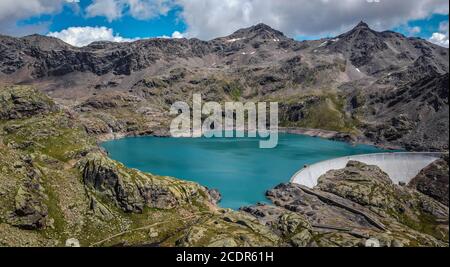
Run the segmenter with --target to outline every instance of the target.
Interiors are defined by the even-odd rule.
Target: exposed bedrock
[[[419,152],[415,153],[407,152],[396,152],[394,153],[380,153],[361,155],[348,156],[324,161],[313,164],[302,169],[293,176],[291,180],[292,182],[310,187],[310,188],[314,187],[319,183],[319,179],[329,171],[334,170],[344,169],[350,161],[357,161],[369,165],[376,165],[389,176],[390,180],[397,184],[408,184],[422,169],[438,159],[439,159],[442,153],[431,153]]]
[[[222,196],[219,190],[215,189],[208,189],[208,192],[211,197],[211,201],[216,204],[218,203],[222,200]]]
[[[383,146],[399,146],[409,150],[430,151],[448,150],[448,50],[417,38],[409,38],[393,32],[375,32],[362,22],[354,29],[333,39],[298,42],[263,24],[240,30],[231,35],[206,42],[194,39],[155,39],[126,43],[97,42],[82,48],[73,47],[57,39],[37,35],[20,38],[0,36],[0,83],[5,84],[30,84],[52,97],[23,86],[1,86],[0,95],[0,246],[60,245],[75,238],[83,246],[95,244],[99,246],[152,244],[170,246],[364,246],[369,239],[378,239],[382,246],[448,246],[448,194],[448,167],[441,160],[424,169],[408,187],[392,183],[386,173],[374,166],[353,162],[323,175],[314,189],[292,184],[281,185],[267,193],[275,205],[261,205],[245,208],[240,212],[219,209],[211,203],[218,200],[218,194],[192,183],[152,175],[129,169],[98,152],[97,140],[135,134],[166,135],[171,119],[167,110],[174,101],[190,101],[193,93],[201,92],[206,101],[275,101],[280,103],[280,122],[287,127],[328,129],[331,138],[357,141],[361,138]]]
[[[29,88],[25,88],[17,87],[11,86],[13,87],[8,87],[0,89],[0,119],[4,120],[8,120],[26,118],[37,115],[42,115],[50,113],[56,111],[58,109],[54,102],[48,97],[33,90]]]
[[[434,162],[425,168],[410,182],[408,186],[416,189],[424,194],[429,196],[437,200],[443,204],[447,206],[449,205],[449,158],[447,153],[443,158]]]
[[[121,164],[109,159],[105,155],[98,153],[92,153],[80,162],[79,165],[83,175],[84,182],[94,193],[108,198],[113,201],[126,212],[142,212],[145,207],[161,209],[171,209],[191,201],[194,197],[209,196],[205,189],[193,183],[179,181],[166,177],[158,177],[147,174],[131,169],[127,169]]]
[[[449,121],[448,117],[449,109],[448,105],[449,87],[449,74],[430,76],[420,80],[412,82],[387,92],[377,92],[371,93],[365,101],[364,106],[356,109],[357,110],[366,114],[367,118],[363,125],[363,131],[368,138],[380,144],[387,143],[394,144],[409,150],[420,151],[448,151],[449,135]]]
[[[350,141],[366,141],[387,147],[400,147],[416,151],[448,151],[448,73],[449,69],[448,50],[419,38],[410,38],[391,31],[377,32],[363,22],[353,29],[336,37],[299,42],[266,25],[262,24],[239,30],[228,36],[206,41],[195,39],[166,39],[156,38],[127,43],[96,42],[84,47],[74,47],[54,38],[36,35],[19,38],[0,36],[0,82],[8,84],[31,84],[80,112],[91,135],[117,134],[148,134],[168,127],[170,118],[167,112],[173,102],[192,99],[192,93],[202,93],[205,100],[223,102],[232,100],[246,102],[275,101],[280,103],[280,122],[282,126],[329,130],[344,133],[335,139]],[[29,107],[30,112],[42,111],[43,107]],[[15,117],[23,112],[19,111],[6,115]]]
[[[305,243],[309,246],[319,245],[334,246],[364,246],[366,241],[371,238],[377,239],[382,246],[448,246],[448,224],[449,212],[448,207],[436,200],[418,191],[405,186],[393,184],[389,176],[377,167],[363,164],[352,160],[344,169],[331,171],[320,177],[318,185],[313,189],[298,184],[282,184],[267,192],[268,198],[273,201],[275,206],[263,205],[243,208],[243,210],[255,216],[263,223],[279,230],[279,221],[282,216],[293,213],[303,217],[311,227],[312,238]]]
[[[33,167],[31,161],[25,162],[16,162],[16,167],[18,171],[23,177],[15,195],[13,211],[9,214],[8,222],[13,225],[22,229],[31,230],[43,229],[52,225],[52,220],[49,216],[48,212],[48,208],[45,203],[48,197],[45,193],[45,188],[42,187],[41,182],[41,174],[35,169]]]

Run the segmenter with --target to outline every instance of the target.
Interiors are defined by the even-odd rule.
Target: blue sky
[[[441,23],[449,20],[449,15],[443,15],[435,14],[427,18],[418,20],[412,20],[408,22],[406,26],[394,27],[392,30],[396,31],[408,36],[415,36],[420,37],[425,39],[429,39],[433,33],[438,32],[440,27]],[[412,29],[416,27],[420,27],[420,32],[411,32],[411,28]]]
[[[58,32],[67,28],[76,26],[79,27],[89,26],[93,27],[98,26],[105,26],[114,29],[114,32],[126,38],[137,38],[165,36],[171,36],[172,33],[176,31],[183,32],[186,30],[186,26],[182,20],[178,19],[180,8],[175,8],[166,15],[162,15],[151,19],[146,20],[136,19],[130,15],[126,15],[116,20],[109,22],[107,18],[98,16],[94,17],[89,17],[81,11],[85,10],[90,2],[81,0],[79,11],[73,9],[75,8],[69,6],[65,6],[62,12],[58,14],[35,17],[30,20],[21,22],[26,23],[44,21],[51,22],[50,26],[48,29],[49,32]]]
[[[35,33],[52,35],[72,44],[80,46],[99,39],[118,41],[128,41],[137,38],[162,37],[196,37],[202,39],[209,39],[229,34],[238,29],[262,22],[282,31],[287,35],[300,40],[334,36],[348,30],[361,20],[366,21],[373,28],[379,30],[393,30],[409,36],[415,36],[430,40],[444,46],[448,46],[448,2],[443,0],[392,0],[388,1],[356,0],[330,0],[326,1],[294,0],[127,0],[0,0],[0,33],[18,36]],[[29,8],[22,4],[26,1],[31,4]]]

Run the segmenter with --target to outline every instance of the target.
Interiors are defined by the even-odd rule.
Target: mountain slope
[[[277,206],[261,205],[243,208],[242,212],[218,208],[210,190],[192,182],[154,175],[127,168],[123,165],[108,158],[80,121],[80,115],[57,104],[40,92],[24,86],[1,87],[0,96],[0,246],[124,246],[203,247],[344,246],[363,246],[368,238],[377,238],[383,246],[431,246],[448,247],[448,208],[427,195],[434,197],[423,178],[416,181],[418,190],[392,184],[386,174],[376,167],[357,163],[349,164],[346,169],[331,172],[323,176],[317,188],[307,189],[294,185],[281,185],[267,193]],[[439,169],[431,171],[443,173],[440,183],[445,185],[445,173]],[[426,168],[420,175],[433,175]],[[442,161],[439,166],[445,166],[446,162]]]
[[[151,39],[128,43],[97,42],[81,48],[71,46],[57,39],[36,35],[19,38],[0,36],[0,246],[199,246],[364,246],[369,238],[376,238],[382,246],[448,246],[448,206],[442,203],[448,183],[448,157],[429,166],[408,186],[395,185],[378,167],[352,162],[345,169],[333,171],[321,177],[318,187],[310,189],[291,184],[279,186],[267,193],[274,205],[260,205],[236,211],[224,210],[216,206],[218,192],[190,182],[138,172],[110,159],[96,144],[100,140],[128,135],[166,135],[171,118],[168,108],[176,101],[190,101],[193,93],[202,93],[205,100],[224,101],[279,101],[281,126],[316,128],[344,132],[336,137],[411,150],[448,150],[449,119],[448,110],[448,50],[419,39],[405,37],[393,32],[376,32],[361,22],[356,28],[335,38],[298,42],[263,24],[240,30],[229,36],[209,41],[193,39]],[[439,179],[430,183],[423,178],[437,175]]]
[[[102,126],[99,132],[138,133],[147,133],[167,127],[168,117],[166,113],[170,104],[180,100],[190,100],[193,92],[201,92],[206,100],[226,101],[235,100],[249,101],[276,100],[282,105],[283,126],[315,127],[349,133],[362,140],[366,138],[381,145],[406,147],[410,149],[448,150],[448,138],[438,130],[438,126],[429,128],[434,141],[429,138],[414,139],[411,135],[402,139],[383,138],[383,133],[372,126],[386,123],[386,127],[397,127],[378,110],[389,101],[377,94],[392,95],[402,88],[408,91],[420,90],[421,80],[431,80],[449,72],[448,49],[437,46],[419,38],[409,38],[394,32],[377,32],[361,21],[354,29],[337,37],[314,41],[296,41],[262,23],[239,31],[228,36],[208,41],[193,39],[150,39],[127,43],[96,42],[81,48],[71,46],[57,39],[37,35],[20,38],[0,36],[0,81],[4,83],[33,85],[61,103],[73,107],[86,107],[93,102],[101,103],[107,98],[122,99],[125,114],[98,106],[94,108],[78,108],[86,119],[104,124],[99,117],[113,117],[121,123],[137,125],[129,130],[118,127]],[[424,117],[413,117],[411,133],[424,135],[423,123]],[[432,109],[432,103],[423,98],[404,99],[415,102],[414,106],[423,106],[422,110]],[[448,108],[448,96],[437,94],[438,99]],[[395,108],[400,109],[412,104],[400,101]],[[318,121],[317,112],[333,120]],[[151,116],[141,114],[144,109],[151,109]],[[448,116],[442,115],[440,121],[448,122]],[[440,90],[431,84],[429,90]]]
[[[442,142],[449,134],[449,122],[448,118],[449,110],[448,106],[449,84],[449,74],[428,77],[401,87],[383,94],[374,95],[369,101],[367,106],[373,107],[372,114],[367,114],[368,117],[373,117],[378,123],[367,125],[366,133],[370,136],[374,133],[373,137],[379,138],[378,143],[391,142],[401,143],[404,148],[412,150],[432,150],[449,149]],[[366,108],[365,112],[370,113]]]

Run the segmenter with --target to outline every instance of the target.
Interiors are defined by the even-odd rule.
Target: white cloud
[[[409,20],[425,18],[434,13],[448,14],[448,0],[397,0],[393,1],[341,0],[322,0],[318,1],[304,0],[175,0],[183,9],[181,16],[188,26],[187,33],[189,37],[195,37],[206,39],[227,35],[240,28],[250,26],[262,22],[282,31],[290,36],[305,35],[333,35],[349,29],[362,19],[367,22],[374,28],[380,30],[388,29],[405,24]]]
[[[30,16],[42,14],[48,14],[58,10],[63,2],[62,0],[0,0],[0,19],[4,19],[9,17],[14,18],[26,18]]]
[[[185,38],[184,34],[178,31],[175,31],[175,33],[174,31],[170,37],[168,36],[162,36],[158,38],[171,38],[176,39]]]
[[[184,36],[206,39],[227,35],[240,28],[247,27],[262,22],[282,31],[292,37],[300,35],[318,36],[338,34],[352,27],[362,19],[378,30],[383,30],[407,24],[410,20],[426,18],[434,13],[449,14],[448,0],[296,0],[92,0],[84,11],[87,17],[103,16],[110,21],[119,19],[125,15],[130,15],[137,19],[145,20],[165,15],[176,6],[180,8],[179,17],[188,25]],[[0,0],[0,34],[21,35],[32,33],[45,33],[51,21],[42,22],[37,24],[16,26],[16,22],[34,16],[45,14],[54,14],[62,10],[63,5],[79,6],[76,0]],[[445,32],[439,30],[433,39],[439,40]],[[416,31],[419,29],[410,29]]]
[[[282,31],[291,36],[302,35],[333,35],[349,29],[361,20],[368,22],[374,29],[383,30],[406,24],[409,20],[425,18],[433,13],[448,14],[448,0],[398,0],[392,1],[382,0],[318,0],[314,1],[308,0],[95,0],[87,9],[88,16],[105,16],[111,21],[119,18],[126,14],[130,15],[138,19],[148,19],[167,14],[170,9],[176,6],[181,8],[180,16],[188,26],[186,36],[207,39],[227,35],[238,29],[262,22]],[[412,34],[417,34],[420,28],[416,27],[410,29]]]
[[[441,33],[433,33],[432,37],[430,38],[430,42],[434,43],[441,46],[449,48],[449,36]]]
[[[118,19],[127,13],[137,19],[145,20],[167,14],[173,6],[173,0],[94,0],[86,9],[87,14],[89,17],[102,16],[106,17],[110,21]]]
[[[113,30],[109,28],[103,27],[71,27],[66,29],[59,32],[52,32],[48,34],[48,36],[55,37],[60,39],[71,45],[80,47],[85,46],[93,42],[98,41],[126,42],[138,40],[138,38],[132,39],[122,37],[119,35],[114,35]]]
[[[185,38],[185,34],[178,31],[174,31],[176,32],[173,32],[171,36],[165,35],[159,36],[155,38],[170,39],[178,39]]]
[[[129,6],[130,14],[134,17],[138,19],[148,19],[156,17],[160,15],[166,15],[170,11],[173,6],[173,1],[167,0],[127,0]]]
[[[431,42],[444,47],[449,47],[449,23],[450,22],[446,21],[440,24],[439,32],[433,33],[432,37],[428,40]]]
[[[22,35],[39,32],[45,32],[49,23],[42,23],[34,25],[27,25],[19,26],[15,23],[20,20],[29,18],[30,17],[45,14],[52,14],[60,11],[62,7],[66,2],[63,0],[0,0],[0,33],[11,35]]]
[[[417,34],[421,32],[421,28],[417,26],[411,28],[410,27],[409,32],[414,35],[415,34]]]
[[[106,17],[109,21],[112,21],[121,17],[122,15],[122,11],[123,7],[122,7],[120,2],[119,1],[111,0],[94,0],[93,3],[86,8],[86,12],[88,16],[89,17],[102,16]]]
[[[65,42],[74,46],[81,47],[85,46],[93,42],[98,41],[125,42],[131,42],[144,39],[142,38],[126,38],[122,37],[118,34],[114,34],[113,29],[105,27],[70,27],[59,32],[51,32],[47,34],[47,36],[54,37],[62,40]],[[177,31],[174,31],[171,36],[161,36],[156,38],[172,38],[176,39],[180,38],[184,38],[184,34]]]

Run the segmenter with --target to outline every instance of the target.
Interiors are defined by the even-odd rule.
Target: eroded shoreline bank
[[[307,128],[291,127],[279,127],[279,133],[293,134],[298,135],[303,135],[313,137],[321,138],[330,140],[337,141],[345,142],[352,145],[368,145],[376,147],[381,149],[392,150],[403,150],[407,151],[406,148],[389,144],[379,144],[375,143],[364,137],[342,132],[318,129]],[[132,137],[142,137],[146,136],[167,138],[171,137],[170,132],[166,129],[155,129],[155,130],[143,132],[113,133],[104,134],[96,136],[98,144],[108,141],[114,140],[118,140],[123,138]],[[419,152],[424,152],[422,151],[416,151]]]

